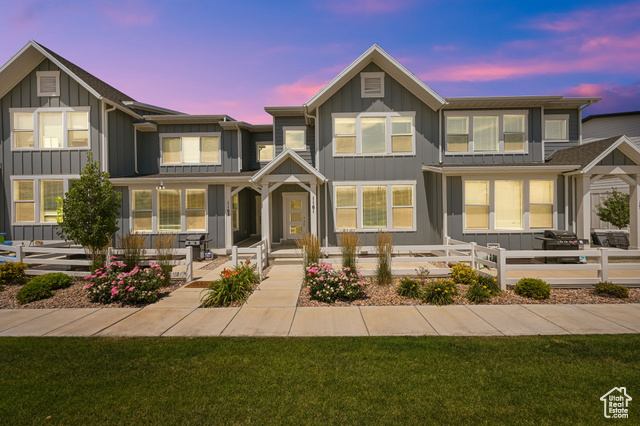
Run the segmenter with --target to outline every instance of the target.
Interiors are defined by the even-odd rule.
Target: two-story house
[[[589,200],[591,182],[613,174],[630,183],[632,202],[639,202],[640,149],[623,136],[584,144],[581,137],[581,111],[598,98],[568,98],[557,96],[443,98],[375,44],[303,105],[264,108],[273,118],[271,124],[253,125],[222,115],[190,115],[138,102],[32,40],[0,69],[0,122],[2,138],[2,231],[15,240],[56,240],[55,200],[79,174],[88,151],[92,151],[123,196],[120,217],[120,232],[141,232],[152,238],[160,233],[205,234],[215,251],[223,252],[252,235],[259,235],[271,245],[293,240],[308,232],[318,235],[325,246],[336,246],[340,231],[356,230],[367,244],[378,229],[392,233],[395,245],[440,245],[446,237],[483,244],[492,242],[511,249],[533,249],[545,229],[574,229],[581,238],[588,238],[591,229]],[[632,246],[638,246],[639,215],[632,215]]]

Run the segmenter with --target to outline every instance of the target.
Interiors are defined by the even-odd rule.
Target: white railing
[[[72,259],[71,256],[85,256],[85,250],[80,246],[72,247],[63,247],[57,244],[56,247],[34,246],[20,246],[0,245],[0,251],[7,251],[15,254],[12,256],[1,256],[0,260],[5,261],[15,261],[24,263],[30,266],[25,272],[28,275],[41,275],[54,272],[62,272],[68,275],[75,276],[86,276],[90,274],[91,260],[84,258]],[[68,270],[67,268],[76,266],[87,270]],[[53,266],[54,268],[39,269],[33,268],[33,266],[46,267]]]
[[[184,278],[187,282],[191,282],[193,279],[193,247],[184,247],[186,248],[172,249],[169,251],[173,259],[165,261],[168,264],[174,266],[185,265],[185,271],[171,271],[171,278]],[[157,259],[159,255],[166,254],[166,252],[162,253],[158,250],[154,249],[143,249],[143,259],[141,262],[142,265],[147,265],[153,262],[160,263]],[[107,264],[112,256],[122,256],[126,250],[122,249],[118,249],[109,247],[107,253]]]
[[[262,270],[268,266],[268,256],[267,243],[266,239],[264,239],[248,247],[244,247],[232,246],[232,265],[237,266],[244,258],[244,260],[248,259],[256,264],[257,271],[262,281]]]

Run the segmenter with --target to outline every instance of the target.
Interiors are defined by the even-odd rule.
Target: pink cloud
[[[587,30],[591,32],[601,30],[604,28],[614,28],[628,25],[637,26],[637,19],[640,18],[640,5],[636,2],[631,2],[626,4],[575,11],[563,14],[548,14],[540,17],[533,21],[531,27],[543,30],[563,33],[572,31]]]
[[[586,112],[590,115],[591,114],[633,111],[640,110],[640,81],[625,86],[612,83],[598,83],[594,84],[584,83],[566,90],[564,95],[568,96],[589,97],[600,97],[603,99],[592,106],[590,106]]]
[[[325,0],[319,7],[330,10],[335,13],[348,15],[353,14],[360,14],[371,15],[391,13],[407,9],[416,4],[417,0],[396,0],[392,1],[388,0]]]
[[[122,0],[106,2],[100,7],[101,12],[105,14],[109,18],[119,24],[125,26],[149,26],[156,22],[157,16],[153,11],[158,5],[150,4],[144,0]]]
[[[282,105],[300,105],[304,103],[317,93],[321,89],[326,85],[326,82],[319,82],[315,80],[311,80],[307,78],[303,78],[291,84],[284,84],[276,87],[274,90],[276,96],[275,103]]]

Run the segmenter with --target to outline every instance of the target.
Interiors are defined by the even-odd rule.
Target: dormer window
[[[361,98],[380,98],[384,97],[384,77],[385,73],[381,72],[364,72],[360,74],[361,78]]]
[[[60,71],[36,71],[37,81],[37,91],[39,97],[49,97],[60,96]]]

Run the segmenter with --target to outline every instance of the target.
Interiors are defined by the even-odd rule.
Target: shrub
[[[455,283],[470,285],[473,281],[477,281],[478,275],[475,270],[466,264],[462,263],[457,263],[451,268],[450,277]]]
[[[30,280],[28,284],[37,283],[42,283],[48,286],[52,290],[56,290],[69,287],[73,283],[73,278],[63,273],[52,273],[48,274],[37,276]]]
[[[26,279],[25,271],[29,266],[25,264],[20,262],[8,262],[0,264],[0,285],[11,284],[22,284]]]
[[[535,299],[546,299],[550,297],[550,285],[544,281],[540,279],[530,278],[521,278],[517,283],[514,288],[514,293],[520,296],[527,297]]]
[[[353,300],[362,295],[364,283],[359,272],[348,267],[343,267],[337,270],[334,269],[329,265],[324,262],[320,264],[311,264],[307,269],[306,279],[311,298],[328,303],[332,303],[339,299]]]
[[[396,290],[397,294],[401,296],[414,299],[419,298],[420,294],[421,286],[421,282],[417,280],[413,279],[409,277],[404,278],[400,279],[399,284]]]
[[[455,285],[451,280],[439,279],[427,283],[422,294],[422,300],[427,303],[438,305],[446,305],[454,303],[453,297],[457,294],[457,289]]]
[[[243,264],[238,265],[231,270],[225,268],[220,275],[221,279],[212,282],[207,292],[201,299],[203,307],[228,306],[235,302],[243,302],[252,290],[254,284],[258,283],[260,278],[256,271],[256,266],[250,264],[249,259]]]
[[[391,284],[393,279],[392,275],[391,266],[393,247],[392,237],[390,233],[379,231],[377,234],[375,242],[377,257],[378,255],[378,262],[376,270],[376,279],[379,285],[387,285]]]
[[[145,254],[145,237],[139,233],[133,233],[130,231],[126,233],[124,237],[118,236],[117,239],[121,248],[124,250],[123,258],[124,262],[127,266],[127,270],[132,270],[135,266],[139,266]]]
[[[320,258],[322,255],[320,241],[318,237],[310,233],[305,233],[301,238],[296,240],[297,247],[302,250],[303,260],[303,270],[305,270],[308,265],[312,263],[318,263]]]
[[[469,301],[473,303],[482,303],[497,295],[501,292],[497,279],[489,276],[477,274],[477,278],[470,283],[466,296]]]
[[[629,289],[620,285],[617,285],[610,282],[603,282],[595,284],[595,292],[599,294],[604,294],[615,297],[620,298],[629,298]]]
[[[477,283],[484,286],[491,291],[492,297],[501,293],[501,289],[499,283],[497,279],[489,276],[478,274]]]
[[[153,303],[159,298],[159,289],[163,284],[165,279],[161,267],[153,262],[149,268],[142,269],[137,266],[127,273],[125,264],[112,257],[109,265],[98,269],[91,275],[84,279],[90,282],[84,287],[88,290],[90,301],[106,304],[118,301],[128,304]]]
[[[41,280],[37,281],[32,280],[21,288],[16,295],[16,298],[20,304],[25,304],[30,302],[48,298],[52,296],[53,292],[48,283]]]
[[[360,244],[360,240],[358,235],[352,230],[340,233],[339,238],[339,244],[341,253],[342,261],[342,266],[347,267],[353,270],[357,270],[357,254]]]

